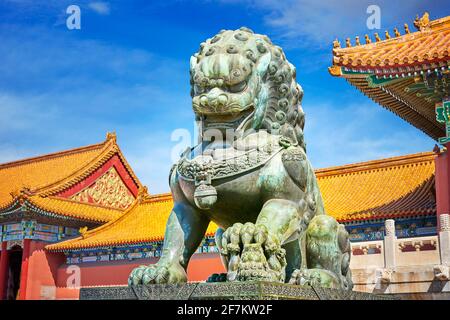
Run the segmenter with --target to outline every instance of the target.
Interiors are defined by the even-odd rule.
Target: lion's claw
[[[187,280],[187,276],[185,271],[178,263],[168,264],[161,264],[157,263],[152,265],[146,266],[140,266],[134,269],[131,273],[128,282],[129,285],[137,285],[144,284],[142,285],[155,284],[164,284],[186,282]]]
[[[222,247],[227,249],[225,254],[228,254],[228,251],[239,253],[243,248],[246,244],[257,243],[261,244],[261,245],[265,244],[268,237],[268,233],[267,228],[263,225],[256,225],[252,223],[245,223],[244,225],[240,223],[236,223],[225,231],[223,235],[222,242]]]
[[[129,285],[137,285],[141,282],[142,278],[144,272],[147,267],[143,265],[142,265],[138,267],[134,269],[133,269],[129,277],[128,282]]]
[[[225,231],[223,235],[221,244],[223,249],[221,254],[227,257],[228,265],[228,272],[227,277],[229,281],[250,279],[255,279],[279,281],[284,281],[284,268],[286,264],[284,249],[281,248],[279,240],[268,232],[267,228],[263,225],[256,225],[252,223],[236,223]]]
[[[322,269],[298,269],[293,272],[290,280],[289,281],[290,284],[302,285],[318,287],[335,288],[340,288],[340,284],[339,279],[335,274],[328,270]]]

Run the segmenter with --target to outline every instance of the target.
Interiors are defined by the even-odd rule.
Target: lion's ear
[[[260,77],[263,77],[267,70],[270,62],[271,60],[271,55],[270,51],[268,52],[262,56],[260,58],[256,66],[256,71]]]

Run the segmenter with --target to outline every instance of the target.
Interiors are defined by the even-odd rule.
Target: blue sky
[[[297,79],[305,91],[303,106],[306,113],[305,135],[310,159],[314,167],[319,168],[410,153],[432,150],[435,141],[370,100],[341,79],[331,77],[326,69],[331,63],[332,41],[337,37],[344,43],[344,38],[373,33],[380,30],[366,30],[367,6],[374,4],[381,8],[381,34],[407,22],[413,30],[413,18],[427,9],[433,19],[450,15],[450,3],[441,1],[379,1],[351,0],[333,1],[299,0],[281,1],[277,0],[167,1],[0,0],[0,163],[103,141],[107,131],[116,131],[119,144],[135,171],[152,193],[168,191],[167,177],[171,163],[171,153],[177,142],[171,139],[172,132],[180,127],[195,132],[189,93],[189,59],[198,49],[200,43],[223,29],[235,29],[245,25],[258,33],[267,34],[273,42],[283,47],[289,60],[297,67]],[[68,30],[66,26],[66,7],[76,3],[81,9],[81,30]]]

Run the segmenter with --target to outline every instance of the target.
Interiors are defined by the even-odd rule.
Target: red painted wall
[[[75,265],[79,267],[80,275],[80,287],[101,286],[126,285],[129,274],[134,268],[140,265],[146,265],[157,262],[158,258],[151,258],[149,259],[139,259],[131,261],[95,262]],[[197,254],[192,257],[188,269],[188,281],[205,281],[211,274],[225,272],[225,270],[217,253],[206,253],[204,254]],[[63,264],[58,268],[56,278],[56,299],[79,299],[79,288],[67,288],[67,284],[70,277],[74,275],[74,269],[71,269],[69,265]]]
[[[437,155],[435,159],[435,177],[436,197],[436,201],[437,219],[438,233],[440,229],[440,221],[439,214],[450,213],[450,157],[448,153],[450,151],[446,151]],[[450,143],[446,145],[447,149],[450,148]]]
[[[220,257],[218,253],[204,253],[202,254],[195,254],[192,258],[188,266],[188,281],[203,281],[205,280],[214,273],[222,273],[227,272],[221,261]]]
[[[26,279],[26,291],[24,298],[28,300],[51,299],[56,299],[56,278],[58,267],[65,262],[65,256],[61,253],[49,253],[44,250],[46,243],[38,241],[30,241],[30,253],[28,257],[28,269],[27,273],[23,279]],[[23,287],[21,283],[21,288]]]
[[[5,299],[6,293],[7,274],[8,268],[8,260],[7,243],[8,242],[4,241],[0,243],[2,244],[1,245],[2,251],[1,249],[0,264],[0,300],[1,300]]]

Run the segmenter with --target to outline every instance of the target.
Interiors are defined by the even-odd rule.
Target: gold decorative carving
[[[422,17],[423,18],[419,18],[418,14],[414,22],[414,26],[420,31],[426,31],[430,29],[430,24],[429,13],[427,12],[426,11]]]
[[[334,65],[328,68],[330,74],[334,76],[341,76],[342,74],[342,72],[341,67],[337,66],[338,65]]]
[[[85,235],[88,230],[88,229],[86,226],[84,227],[79,228],[79,232],[82,238],[85,238]]]
[[[104,206],[125,209],[134,201],[134,197],[124,183],[114,167],[111,167],[108,171],[95,181],[95,183],[72,196],[71,199],[76,201],[88,203],[92,203]]]

